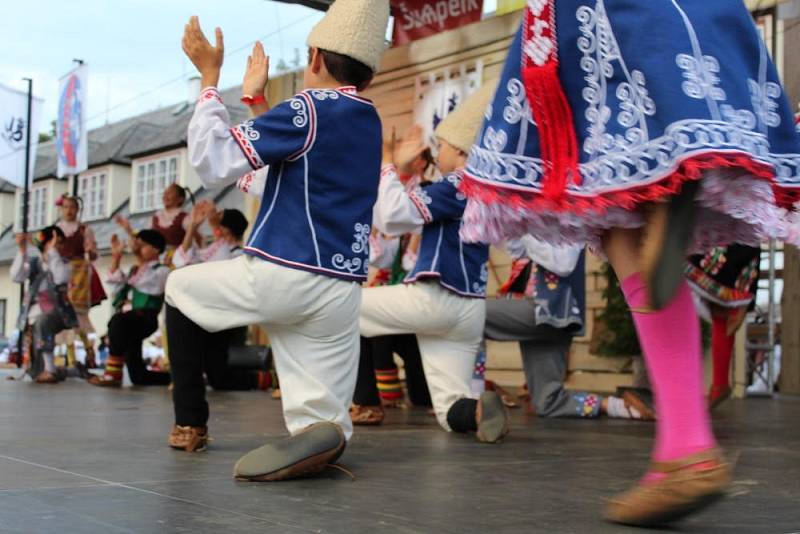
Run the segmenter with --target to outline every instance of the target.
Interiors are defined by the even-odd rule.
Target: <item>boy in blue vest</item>
[[[264,324],[271,339],[276,368],[282,383],[284,420],[292,437],[260,447],[241,458],[233,470],[240,480],[273,481],[318,473],[341,455],[352,432],[348,409],[355,385],[359,345],[358,317],[362,284],[368,271],[368,240],[380,169],[382,127],[373,104],[357,94],[371,82],[382,54],[389,13],[389,0],[337,0],[308,37],[309,59],[302,92],[269,110],[263,95],[268,81],[266,58],[259,43],[254,49],[243,84],[243,100],[258,117],[233,126],[216,88],[224,55],[222,32],[216,29],[216,47],[207,42],[195,17],[187,24],[182,47],[200,72],[204,88],[189,127],[188,144],[190,162],[207,188],[233,184],[246,173],[269,166],[261,206],[243,256],[230,260],[185,267],[172,273],[167,286],[167,327],[175,388],[202,387],[201,333],[216,332],[251,324]],[[206,446],[208,409],[201,411],[176,408],[176,425],[197,436],[185,450],[200,450]],[[196,414],[185,421],[182,414]]]
[[[401,334],[416,334],[434,409],[439,424],[447,431],[475,432],[479,441],[497,443],[508,431],[508,415],[500,397],[493,391],[485,392],[477,399],[472,399],[471,384],[475,359],[481,343],[485,317],[485,293],[487,278],[488,245],[462,243],[459,234],[466,198],[458,190],[467,155],[478,133],[482,119],[496,84],[488,82],[442,122],[435,131],[440,144],[437,164],[445,179],[407,192],[398,175],[409,173],[411,162],[425,149],[419,129],[414,128],[397,148],[392,142],[385,150],[378,201],[374,211],[374,221],[380,231],[388,235],[400,235],[423,228],[416,265],[401,285],[368,288],[364,292],[361,313],[361,335],[367,337]]]

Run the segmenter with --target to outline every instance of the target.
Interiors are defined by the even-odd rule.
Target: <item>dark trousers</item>
[[[361,348],[358,375],[353,403],[366,406],[374,406],[381,405],[376,381],[375,370],[395,368],[393,354],[397,353],[403,360],[409,399],[413,405],[431,407],[432,403],[424,373],[421,357],[415,334],[404,334],[375,337],[371,338],[361,338]]]
[[[142,353],[142,342],[156,331],[158,327],[158,310],[135,310],[135,311],[116,313],[108,323],[108,333],[110,344],[110,354],[119,357],[123,357],[132,383],[136,385],[169,385],[170,377],[168,373],[149,371],[144,363]]]
[[[231,369],[228,365],[228,348],[233,343],[243,343],[246,328],[239,328],[211,334],[192,321],[177,308],[167,305],[166,312],[166,323],[173,387],[173,400],[176,424],[182,426],[205,426],[209,416],[209,408],[206,399],[206,385],[204,373],[212,389],[224,391],[253,389],[257,387],[258,381],[257,373],[251,370]]]

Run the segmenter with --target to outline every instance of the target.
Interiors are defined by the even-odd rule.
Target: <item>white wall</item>
[[[6,193],[0,193],[0,229],[4,229],[14,222],[15,212],[15,194],[10,192]]]
[[[20,285],[12,282],[10,274],[10,265],[0,266],[0,299],[6,300],[5,335],[8,336],[15,328],[16,322],[20,307]]]
[[[107,201],[109,203],[107,213],[109,215],[115,211],[122,204],[130,198],[132,189],[131,178],[132,174],[131,167],[119,165],[110,165],[109,186]]]

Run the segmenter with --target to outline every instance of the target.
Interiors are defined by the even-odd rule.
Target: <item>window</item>
[[[79,182],[78,193],[83,201],[83,218],[89,220],[104,218],[106,215],[106,203],[107,175],[103,173],[79,177]]]
[[[162,193],[169,185],[178,181],[178,156],[174,156],[166,158],[145,162],[138,165],[135,176],[134,195],[134,204],[133,211],[137,212],[153,210],[160,206]]]
[[[28,231],[37,230],[43,228],[47,225],[49,190],[48,186],[33,187],[29,193]],[[20,231],[22,227],[22,219],[24,199],[24,194],[21,190],[18,196],[17,215]]]

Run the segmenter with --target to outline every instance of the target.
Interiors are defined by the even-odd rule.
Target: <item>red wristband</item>
[[[242,103],[248,106],[252,106],[257,105],[264,104],[266,103],[266,99],[263,95],[259,95],[254,97],[249,95],[244,95],[241,99]]]

